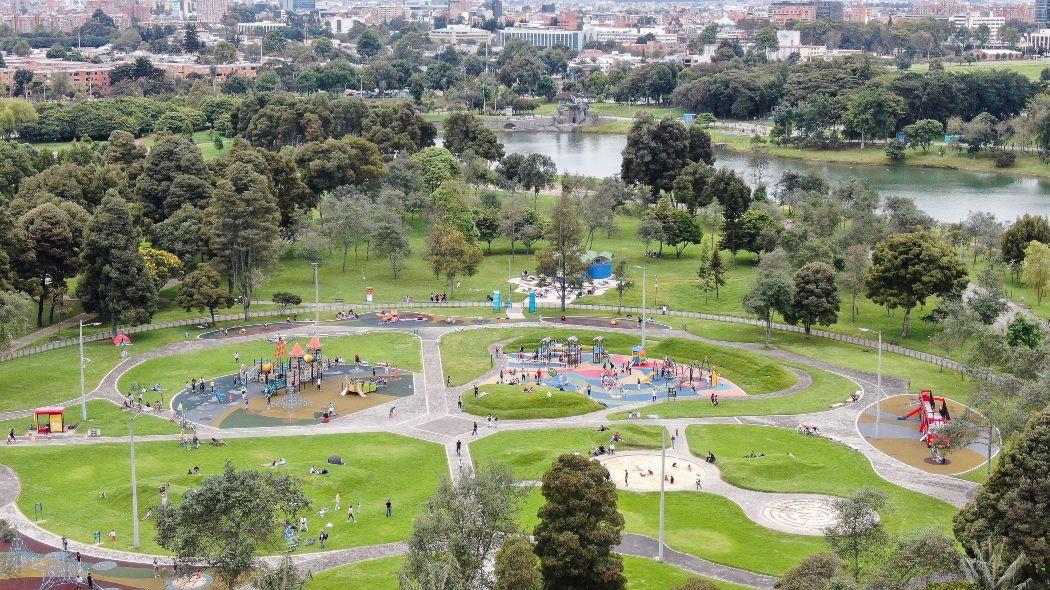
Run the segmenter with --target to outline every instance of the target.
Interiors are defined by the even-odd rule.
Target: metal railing
[[[263,318],[309,314],[319,309],[323,312],[333,312],[353,310],[413,309],[417,308],[450,309],[491,309],[492,302],[476,301],[411,302],[350,304],[344,303],[322,304],[318,306],[302,306],[285,310],[268,310],[252,312],[250,322]],[[749,325],[764,328],[764,322],[757,319],[738,316],[674,310],[650,309],[646,311],[653,318],[664,316]],[[883,342],[883,350],[953,370],[964,370],[965,366],[951,359]],[[119,328],[123,332],[130,335],[161,329],[194,326],[212,323],[209,316]],[[0,355],[0,362],[11,360],[78,344],[78,338],[68,338],[41,345],[23,348]],[[817,329],[811,329],[811,336],[872,348],[878,347],[877,341],[857,336]],[[567,304],[567,310],[622,312],[635,314],[643,312],[640,307],[591,304]],[[774,322],[772,328],[780,332],[804,333],[804,327]],[[215,324],[243,320],[243,313],[219,315],[215,317]],[[108,331],[84,336],[85,343],[112,339]],[[537,302],[537,309],[560,309],[560,304],[553,302]]]

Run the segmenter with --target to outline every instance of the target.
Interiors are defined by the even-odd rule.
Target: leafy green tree
[[[402,588],[421,589],[441,588],[445,589],[492,588],[499,571],[497,566],[496,577],[487,562],[495,556],[502,541],[511,538],[518,529],[518,517],[524,488],[519,487],[508,467],[498,464],[479,468],[476,473],[457,478],[455,482],[445,479],[427,503],[427,509],[418,514],[413,524],[413,530],[407,542],[409,551],[400,574]]]
[[[1007,340],[1010,347],[1018,347],[1023,346],[1032,349],[1036,349],[1042,345],[1045,338],[1045,334],[1040,324],[1027,318],[1024,314],[1017,314],[1010,322],[1007,327]]]
[[[458,161],[449,150],[442,147],[429,147],[412,155],[411,160],[416,166],[421,174],[422,182],[428,194],[434,191],[445,182],[456,179],[460,172],[460,165]]]
[[[1050,408],[1044,408],[1033,416],[1020,434],[1013,436],[1000,454],[999,460],[986,483],[978,489],[976,496],[954,517],[954,532],[957,539],[972,551],[974,547],[1002,540],[1005,544],[1002,557],[1010,561],[1022,555],[1026,558],[1021,577],[1031,577],[1036,587],[1041,587],[1050,581],[1050,549],[1046,542],[1050,535],[1050,520],[1034,516],[1044,514],[1046,499],[1050,494]]]
[[[142,205],[144,216],[155,222],[161,221],[186,204],[201,207],[205,206],[211,194],[210,174],[197,145],[178,136],[163,133],[154,143],[146,157],[142,173],[138,176],[135,188],[136,199]]]
[[[156,311],[159,299],[158,288],[139,249],[141,234],[136,225],[129,204],[114,191],[106,196],[96,210],[87,230],[80,261],[80,272],[76,293],[85,311],[97,314],[103,320],[109,322],[114,338],[120,323],[134,325],[148,323]]]
[[[857,300],[860,293],[864,290],[866,278],[870,264],[868,247],[862,244],[858,244],[847,248],[844,258],[844,268],[838,279],[842,286],[851,296],[851,321],[856,321],[858,310]]]
[[[410,154],[433,145],[437,132],[435,126],[426,120],[414,109],[406,103],[398,103],[394,105],[382,106],[370,109],[363,123],[366,130],[364,138],[378,146],[381,153],[387,155],[394,155],[403,153]]]
[[[218,272],[208,265],[202,265],[194,271],[186,275],[179,286],[176,299],[179,306],[188,311],[193,310],[209,311],[213,325],[215,322],[215,313],[217,309],[225,309],[231,307],[234,301]]]
[[[182,262],[184,266],[189,265],[202,254],[206,251],[208,239],[206,233],[204,212],[189,203],[185,203],[175,212],[165,220],[152,226],[150,231],[153,244],[157,247],[175,254]]]
[[[661,191],[672,191],[675,180],[689,162],[692,155],[690,133],[682,122],[672,117],[666,117],[657,121],[651,114],[645,113],[636,118],[627,136],[627,142],[622,152],[621,177],[627,183],[647,185],[650,189],[652,202],[657,201]]]
[[[552,186],[557,176],[557,168],[552,158],[546,154],[530,153],[524,160],[518,170],[518,183],[526,190],[533,190],[536,202],[538,208],[538,195],[540,191]]]
[[[708,264],[708,270],[712,281],[714,285],[715,296],[717,300],[719,296],[719,288],[727,284],[725,276],[726,271],[721,258],[720,250],[716,247],[711,250],[710,260]]]
[[[612,276],[616,282],[617,302],[618,306],[617,315],[622,312],[624,294],[634,286],[633,280],[630,277],[630,272],[631,264],[625,259],[619,259],[614,266]]]
[[[751,191],[747,184],[728,168],[717,171],[706,184],[704,191],[704,199],[711,203],[717,201],[721,205],[723,220],[723,233],[719,249],[727,249],[731,251],[734,267],[736,263],[736,253],[746,246],[745,237],[744,217],[752,202]]]
[[[825,530],[824,537],[831,549],[849,565],[853,578],[859,580],[863,566],[876,558],[886,542],[887,534],[877,512],[886,506],[886,497],[883,492],[870,488],[863,488],[850,497],[836,499],[833,505],[835,516],[834,522]]]
[[[845,130],[849,133],[860,136],[862,150],[867,139],[874,137],[887,137],[895,130],[898,121],[903,117],[905,110],[905,104],[901,97],[880,87],[871,87],[854,92],[846,101],[846,108],[842,120]]]
[[[50,298],[52,288],[64,285],[66,278],[75,274],[79,261],[78,253],[82,242],[82,233],[77,230],[71,217],[66,211],[51,203],[43,203],[24,214],[18,219],[19,236],[24,246],[24,257],[19,265],[19,274],[24,286],[23,290],[36,298],[38,303],[36,325],[43,327],[44,302]]]
[[[457,229],[445,226],[435,226],[428,235],[426,251],[424,257],[434,273],[435,278],[444,277],[448,286],[454,291],[456,278],[461,275],[472,276],[476,273],[483,257],[482,251],[476,244]]]
[[[904,127],[903,131],[908,142],[911,147],[921,146],[924,152],[927,152],[932,142],[944,136],[944,128],[940,121],[932,119],[922,119]]]
[[[904,144],[896,139],[892,139],[887,142],[885,152],[888,158],[891,163],[900,163],[904,161],[906,157],[905,146]]]
[[[125,175],[129,183],[133,184],[144,169],[147,156],[147,150],[136,143],[134,135],[126,131],[116,130],[109,137],[106,150],[103,156],[103,162],[107,165],[120,169]]]
[[[582,230],[574,201],[570,196],[562,195],[555,203],[549,223],[546,230],[547,247],[537,253],[537,273],[551,281],[561,301],[561,311],[565,310],[567,294],[581,287],[587,268],[583,258],[584,251],[581,242]]]
[[[741,220],[741,249],[761,254],[775,249],[777,239],[783,230],[783,225],[766,210],[761,208],[750,207]]]
[[[537,561],[534,553],[532,544],[528,537],[519,534],[511,536],[504,541],[496,555],[494,567],[495,579],[494,590],[542,590],[542,581],[537,566]]]
[[[389,211],[381,213],[375,223],[372,238],[375,242],[375,248],[376,254],[388,260],[393,276],[396,280],[404,266],[404,260],[412,253],[410,239],[409,228],[399,216]]]
[[[0,97],[0,136],[5,138],[9,136],[22,126],[36,122],[39,117],[37,112],[31,103],[25,100],[17,98],[4,98]]]
[[[373,28],[368,28],[359,36],[356,47],[358,54],[366,58],[372,58],[379,54],[382,48],[382,42],[377,32]]]
[[[295,159],[304,181],[308,187],[316,193],[322,193],[343,185],[366,186],[371,185],[382,179],[384,172],[381,156],[376,145],[366,140],[354,137],[346,137],[339,140],[328,139],[324,141],[307,143],[296,152]]]
[[[489,161],[497,161],[504,157],[504,147],[499,141],[494,132],[487,128],[478,117],[472,114],[463,112],[457,112],[450,116],[444,127],[444,147],[457,156],[461,156],[469,150],[477,156]]]
[[[1032,241],[1025,250],[1025,256],[1022,267],[1021,278],[1023,282],[1036,291],[1037,303],[1041,304],[1042,300],[1050,286],[1050,247],[1037,241]]]
[[[641,220],[636,231],[637,235],[642,242],[646,253],[650,252],[650,244],[657,241],[661,246],[667,238],[665,231],[665,224],[657,217],[653,215],[648,215]]]
[[[665,229],[667,243],[676,249],[676,258],[680,258],[687,245],[701,243],[703,236],[702,228],[693,216],[684,210],[675,210],[671,215],[669,224]]]
[[[203,477],[199,486],[186,491],[177,505],[159,509],[155,515],[157,544],[172,553],[180,569],[207,569],[227,588],[231,590],[240,584],[256,567],[255,555],[262,551],[272,552],[280,547],[283,520],[296,520],[298,515],[309,509],[310,501],[304,491],[302,482],[290,473],[278,471],[235,470],[232,464],[227,463],[222,474]]]
[[[492,242],[499,237],[501,233],[500,220],[500,215],[498,210],[485,208],[475,212],[475,217],[474,222],[479,234],[479,240],[487,244],[487,251],[490,256],[492,253]]]
[[[8,199],[15,194],[21,181],[26,178],[33,176],[38,170],[34,161],[34,154],[29,146],[21,143],[6,141],[0,141],[0,196]]]
[[[911,533],[894,543],[888,554],[873,575],[879,582],[879,586],[888,590],[906,590],[917,587],[930,588],[934,581],[959,578],[961,556],[957,550],[955,540],[938,530],[920,530]]]
[[[716,172],[712,167],[703,162],[692,162],[685,166],[674,180],[672,192],[675,202],[685,206],[690,214],[695,214],[697,210],[711,203],[705,199],[711,195],[705,193],[705,188],[708,181]]]
[[[804,557],[801,562],[782,576],[776,583],[777,590],[831,590],[836,587],[832,583],[843,574],[843,561],[835,553],[816,553]]]
[[[772,335],[772,325],[774,314],[778,313],[786,317],[791,311],[794,293],[794,284],[780,272],[763,270],[759,275],[753,286],[744,296],[742,302],[745,311],[757,317],[765,323],[765,346],[770,346]]]
[[[513,200],[507,203],[502,212],[500,224],[502,235],[511,242],[511,253],[512,259],[516,254],[516,243],[521,241],[542,230],[543,223],[538,214],[534,209],[525,208]]]
[[[800,268],[794,275],[794,294],[791,306],[785,318],[790,324],[801,323],[808,338],[813,324],[828,326],[837,322],[840,302],[836,280],[836,273],[832,267],[822,262],[811,262]]]
[[[307,585],[311,578],[310,574],[301,574],[289,557],[286,554],[274,568],[264,563],[260,563],[252,576],[251,587],[255,590],[306,590]]]
[[[949,246],[925,232],[895,235],[877,245],[872,257],[872,263],[865,281],[866,296],[874,302],[892,309],[900,308],[904,310],[901,338],[908,338],[911,312],[917,305],[922,305],[931,296],[945,297],[959,294],[968,284],[966,267]]]
[[[262,270],[276,255],[279,226],[279,210],[266,178],[256,172],[247,164],[239,162],[227,168],[227,177],[219,179],[205,215],[210,234],[211,249],[219,260],[239,296],[246,320],[250,319],[250,308],[255,291],[262,279]]]
[[[538,511],[540,521],[534,530],[535,552],[540,560],[540,568],[545,588],[557,588],[563,590],[623,590],[626,586],[621,558],[611,550],[620,542],[625,519],[617,510],[616,486],[609,480],[609,473],[603,465],[586,457],[566,454],[558,457],[551,468],[544,474],[541,492],[546,502]]]
[[[1050,244],[1050,224],[1045,217],[1026,214],[1019,218],[1001,235],[1001,254],[1003,261],[1009,264],[1021,264],[1025,257],[1025,251],[1033,240],[1045,244]]]

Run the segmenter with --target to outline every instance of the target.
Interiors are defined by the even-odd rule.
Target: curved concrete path
[[[450,475],[454,478],[473,469],[468,443],[459,457],[455,452],[455,442],[469,436],[477,417],[458,412],[457,399],[475,383],[446,388],[439,343],[447,333],[478,329],[518,329],[526,327],[552,328],[550,323],[524,322],[512,324],[444,327],[429,326],[417,329],[321,327],[318,333],[331,337],[393,331],[416,334],[420,340],[423,370],[415,374],[416,393],[411,396],[338,419],[326,425],[284,426],[220,430],[223,439],[365,432],[391,432],[442,444],[449,460]],[[899,462],[871,447],[854,426],[862,404],[851,404],[811,414],[717,418],[657,419],[644,422],[681,430],[692,424],[738,423],[794,428],[802,421],[819,427],[823,435],[846,444],[865,455],[879,475],[890,482],[961,507],[977,489],[977,484],[952,477],[932,475]],[[778,349],[767,349],[759,344],[714,341],[676,329],[660,330],[658,338],[676,337],[753,351],[759,354],[832,372],[856,382],[866,401],[878,401],[889,394],[906,393],[907,382],[884,375],[882,391],[876,388],[874,374],[839,367]],[[89,399],[105,399],[119,404],[123,398],[117,387],[120,377],[133,367],[151,359],[276,336],[276,333],[209,340],[198,339],[170,344],[130,358],[117,365],[90,394]],[[786,526],[763,515],[763,507],[781,499],[828,499],[807,494],[770,494],[741,490],[725,483],[716,472],[705,479],[703,491],[719,493],[733,500],[755,521],[779,531]],[[665,549],[669,562],[697,574],[748,586],[771,589],[775,579]],[[308,571],[321,571],[344,564],[404,553],[404,544],[395,543],[376,546],[298,555],[295,561]],[[60,546],[59,537],[33,524],[17,509],[18,483],[13,472],[0,464],[0,517],[7,518],[28,536],[53,546]],[[609,423],[608,415],[629,406],[579,416],[542,420],[500,421],[498,430],[591,427]],[[154,556],[112,550],[71,542],[70,547],[86,555],[137,563],[151,563]],[[656,540],[627,533],[619,552],[653,558],[656,552]],[[54,446],[127,441],[126,437],[76,438],[35,442]],[[797,386],[767,395],[791,395],[807,387],[801,373]],[[577,326],[580,330],[618,332],[615,327]],[[143,441],[176,439],[173,435],[136,437]],[[279,333],[296,337],[304,336],[302,326]],[[0,419],[28,415],[32,410],[0,414]],[[492,435],[497,429],[481,428],[478,438]],[[200,428],[201,435],[210,436],[216,429]],[[397,403],[394,418],[388,418],[390,405]],[[681,456],[703,463],[686,452]]]

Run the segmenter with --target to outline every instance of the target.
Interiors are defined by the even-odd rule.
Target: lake
[[[767,183],[775,182],[785,171],[816,172],[835,184],[854,177],[866,181],[884,197],[901,196],[913,199],[919,207],[940,221],[958,221],[964,219],[969,211],[990,211],[1003,220],[1011,221],[1022,214],[1050,215],[1050,180],[1029,178],[1003,174],[927,168],[868,166],[814,162],[788,158],[773,158],[764,177]],[[559,171],[601,177],[619,175],[621,152],[626,142],[626,135],[575,133],[521,133],[500,134],[508,153],[542,153],[550,156],[557,164]],[[750,182],[753,178],[743,153],[718,150],[715,167],[728,167]]]

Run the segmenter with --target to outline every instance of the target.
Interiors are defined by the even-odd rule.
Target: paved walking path
[[[10,346],[10,350],[16,350],[30,345],[52,335],[65,328],[78,325],[79,321],[82,319],[86,321],[94,317],[89,314],[79,314],[79,315],[69,318],[32,332],[12,341]]]
[[[502,430],[591,427],[610,423],[609,415],[626,407],[603,410],[586,415],[555,419],[501,421],[498,428],[482,428],[476,438],[470,435],[477,417],[458,411],[457,397],[483,378],[459,387],[448,387],[441,360],[440,339],[450,332],[477,329],[505,329],[510,340],[522,327],[552,327],[538,322],[480,326],[426,327],[413,331],[419,335],[423,370],[416,374],[414,395],[338,419],[326,425],[282,426],[221,430],[200,427],[200,435],[237,439],[257,437],[378,432],[391,432],[441,444],[445,449],[453,479],[473,469],[468,443]],[[793,428],[802,422],[818,426],[823,435],[846,444],[865,455],[879,475],[896,484],[961,507],[974,492],[977,484],[956,478],[929,474],[894,460],[871,446],[856,429],[856,420],[865,405],[908,390],[905,380],[883,376],[883,389],[877,389],[873,374],[835,366],[778,349],[767,349],[759,344],[714,341],[677,329],[661,331],[659,338],[677,337],[748,350],[777,359],[826,370],[854,381],[864,397],[862,402],[805,415],[661,419],[644,421],[680,431],[693,424],[739,423]],[[108,373],[91,393],[90,399],[104,399],[119,403],[123,398],[116,386],[121,376],[136,365],[156,358],[261,339],[260,334],[219,339],[198,339],[170,344],[124,360]],[[741,490],[724,482],[716,469],[705,477],[703,491],[718,493],[736,502],[756,522],[777,530],[790,530],[790,524],[771,519],[764,508],[780,500],[828,500],[814,494],[772,494]],[[296,563],[311,573],[367,559],[403,554],[406,549],[402,542],[375,546],[297,555]],[[30,538],[58,547],[60,538],[29,521],[15,506],[20,486],[13,472],[0,464],[0,517],[6,518]],[[773,578],[717,564],[668,549],[666,561],[691,572],[747,586],[772,588]],[[70,542],[73,549],[90,556],[139,563],[150,563],[154,557]],[[656,554],[656,540],[639,535],[625,534],[619,552],[651,558]],[[72,437],[34,443],[53,446],[127,442],[127,437],[92,438]],[[330,336],[391,331],[387,328],[320,328]],[[792,395],[813,384],[811,377],[803,371],[796,386],[769,395]],[[703,464],[702,460],[691,455],[684,440],[676,455]],[[175,435],[138,436],[136,441],[175,440]],[[586,326],[581,330],[619,332],[618,328]],[[26,411],[0,414],[0,419],[30,413]],[[286,334],[301,332],[301,327],[288,330]]]

